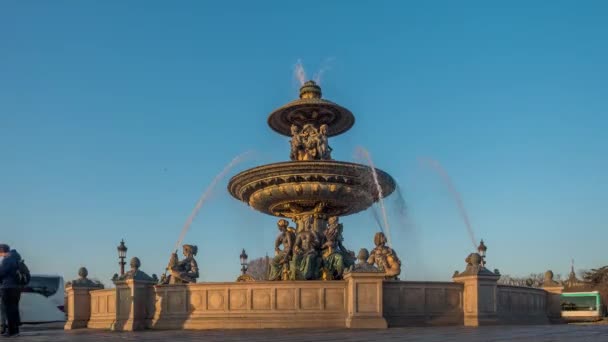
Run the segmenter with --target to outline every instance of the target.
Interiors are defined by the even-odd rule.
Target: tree
[[[595,285],[602,284],[608,284],[608,265],[604,266],[597,269],[593,269],[589,271],[584,271],[583,276],[584,281],[588,282]]]
[[[516,286],[533,287],[537,288],[542,287],[544,280],[544,273],[533,273],[526,277],[512,277],[509,275],[501,275],[501,277],[498,281],[498,284],[503,285]],[[558,281],[562,278],[559,274],[554,277],[554,280]]]
[[[249,262],[248,267],[247,273],[255,279],[260,281],[264,280],[268,280],[268,273],[270,261],[269,257],[262,257],[253,259]]]

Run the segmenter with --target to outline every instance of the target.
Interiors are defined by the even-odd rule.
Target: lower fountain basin
[[[292,218],[305,213],[313,213],[324,214],[328,216],[343,216],[353,214],[365,210],[381,197],[385,197],[391,194],[395,188],[395,182],[389,174],[379,169],[375,169],[381,190],[381,195],[374,181],[372,167],[354,163],[334,161],[290,161],[259,166],[242,172],[231,178],[228,189],[232,196],[246,203],[258,211],[277,216]]]

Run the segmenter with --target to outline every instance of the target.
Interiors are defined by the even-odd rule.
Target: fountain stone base
[[[75,303],[81,305],[90,304],[91,312],[87,327],[100,329],[123,330],[127,329],[115,329],[116,325],[132,317],[144,324],[131,326],[133,330],[154,329],[170,330],[183,329],[245,329],[270,328],[387,328],[387,323],[383,316],[383,275],[376,273],[354,273],[345,280],[337,281],[282,281],[205,283],[147,286],[140,291],[129,291],[129,296],[123,295],[122,289],[114,289],[91,291],[91,303]]]
[[[156,307],[149,323],[150,329],[244,329],[267,328],[344,328],[347,315],[346,308],[346,282],[299,281],[286,282],[209,283],[202,283],[179,286],[159,286],[155,287]]]
[[[88,329],[120,330],[115,327],[131,317],[144,324],[131,325],[133,330],[150,329],[175,330],[285,328],[366,328],[383,329],[387,327],[411,326],[478,325],[467,321],[464,316],[471,316],[475,308],[481,308],[480,314],[496,317],[492,324],[546,324],[548,315],[552,315],[547,304],[547,296],[552,295],[545,290],[522,287],[488,285],[483,291],[459,282],[425,282],[384,280],[376,274],[356,273],[345,275],[345,280],[333,281],[295,281],[200,283],[184,285],[167,285],[145,286],[145,291],[126,291],[119,289],[90,290],[90,300],[83,296],[75,297],[68,308],[69,312],[81,312]],[[492,293],[496,295],[486,296],[479,292]],[[90,316],[83,313],[90,308]]]

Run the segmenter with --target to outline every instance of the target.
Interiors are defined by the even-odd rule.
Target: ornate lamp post
[[[481,257],[481,264],[484,268],[486,263],[485,259],[487,248],[482,238],[479,245],[477,248],[478,252]]]
[[[122,240],[121,240],[120,244],[117,248],[119,259],[120,271],[120,275],[124,275],[125,273],[124,268],[125,270],[125,264],[126,264],[125,260],[127,252],[127,248],[125,244],[124,239]]]
[[[242,251],[240,255],[240,261],[242,266],[241,271],[242,275],[245,275],[247,271],[248,267],[248,262],[247,264],[248,256],[246,253],[245,249],[242,249]]]

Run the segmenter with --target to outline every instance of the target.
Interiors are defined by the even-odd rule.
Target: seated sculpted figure
[[[331,160],[331,155],[332,149],[328,144],[328,125],[326,124],[322,124],[319,129],[318,140],[318,155],[320,159],[325,160]]]
[[[392,248],[386,246],[387,240],[383,232],[377,232],[374,237],[374,242],[376,246],[372,251],[368,259],[368,264],[377,266],[376,267],[381,271],[385,273],[387,279],[397,279],[401,271],[401,262]]]
[[[326,280],[335,280],[342,279],[343,274],[345,269],[353,265],[355,260],[354,253],[345,248],[342,243],[343,239],[342,235],[343,225],[338,222],[338,216],[329,217],[327,229],[325,230],[324,242],[322,246],[323,266],[323,278]]]
[[[284,219],[280,219],[277,223],[279,233],[275,241],[275,256],[270,264],[269,280],[288,280],[289,264],[291,259],[294,240],[294,234],[292,230],[288,228],[288,221]],[[284,246],[282,250],[280,249],[281,245]]]
[[[295,161],[303,160],[305,151],[304,150],[304,145],[302,137],[299,128],[295,125],[291,125],[291,132],[292,138],[290,142],[291,147],[290,160]]]
[[[317,151],[318,153],[319,136],[318,132],[312,124],[305,124],[302,130],[302,140],[304,144],[304,155],[302,160],[315,160],[319,159]]]
[[[304,225],[303,230],[298,233],[295,242],[292,259],[290,267],[290,280],[310,280],[319,278],[320,262],[317,252],[318,244],[317,235],[312,230],[312,225]]]
[[[172,254],[170,263],[168,268],[170,272],[170,277],[169,284],[196,283],[196,280],[199,276],[199,271],[197,263],[194,257],[197,253],[197,246],[185,244],[187,245],[183,245],[183,254],[185,258],[179,262],[176,252]]]

